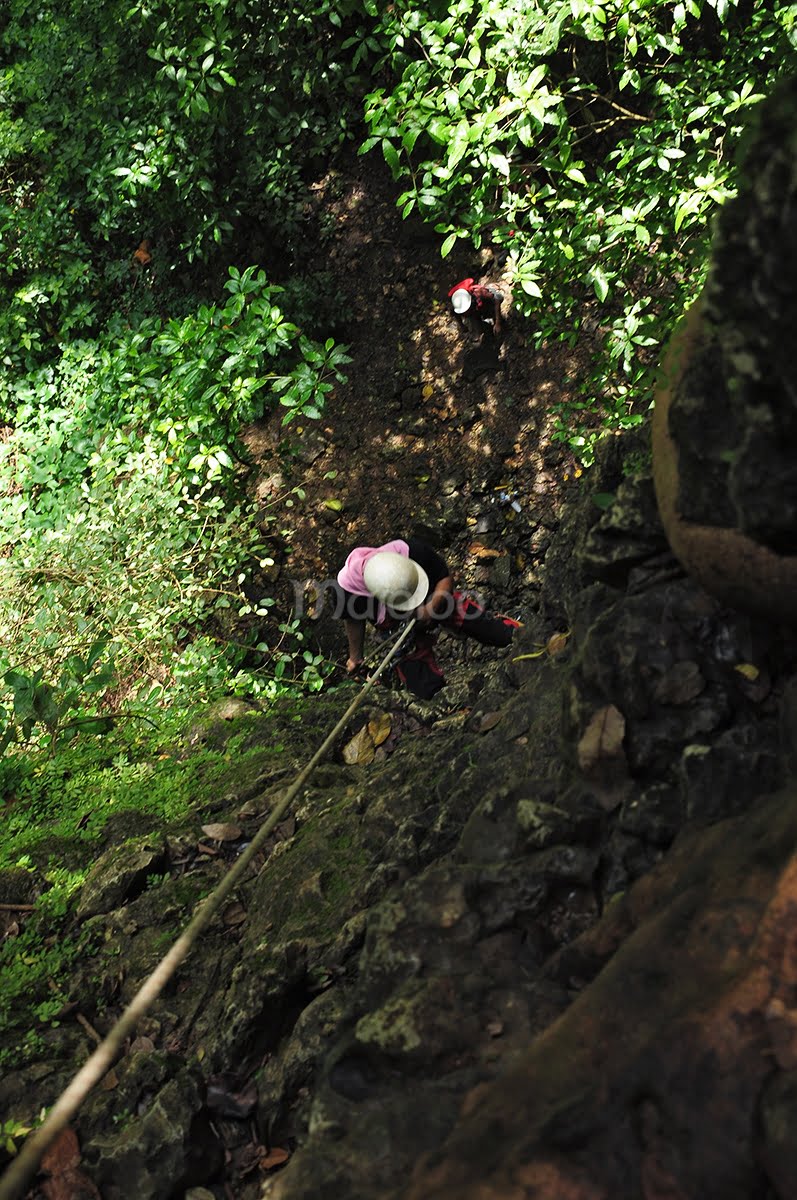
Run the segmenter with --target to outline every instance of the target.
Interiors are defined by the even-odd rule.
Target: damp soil
[[[514,313],[513,284],[505,255],[489,246],[477,253],[460,250],[441,260],[438,235],[415,216],[403,221],[395,203],[396,188],[380,160],[358,158],[352,151],[330,172],[308,188],[309,204],[324,222],[312,255],[316,275],[336,290],[333,308],[337,341],[348,346],[347,380],[329,397],[322,419],[282,426],[282,410],[246,430],[244,438],[254,469],[254,494],[265,512],[278,513],[280,574],[278,600],[300,606],[305,582],[333,576],[355,544],[377,545],[398,536],[423,536],[444,553],[459,585],[483,591],[490,604],[506,611],[533,606],[538,588],[537,570],[566,496],[582,472],[565,442],[556,438],[557,409],[574,401],[579,377],[587,367],[593,348],[589,334],[573,347],[558,344],[536,349],[534,322]],[[446,296],[451,285],[468,276],[497,287],[504,297],[502,338],[476,336],[460,329]],[[299,486],[303,500],[288,495]]]

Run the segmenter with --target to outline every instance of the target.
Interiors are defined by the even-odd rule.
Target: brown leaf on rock
[[[380,712],[368,722],[368,732],[373,742],[376,747],[380,746],[389,736],[392,729],[391,715],[385,712]]]
[[[232,823],[211,823],[201,827],[203,833],[214,841],[224,842],[240,840],[242,834],[242,830],[240,826]]]
[[[367,726],[363,726],[360,730],[343,749],[343,760],[350,765],[367,765],[373,761],[375,751],[375,747]]]
[[[486,560],[501,557],[502,551],[484,546],[482,543],[474,542],[468,548],[469,555],[479,560]]]
[[[66,1127],[57,1137],[43,1155],[41,1161],[41,1168],[54,1176],[62,1174],[67,1170],[79,1166],[81,1159],[80,1149],[76,1133],[70,1127]]]
[[[277,825],[275,831],[275,841],[285,841],[294,836],[296,829],[296,820],[295,816],[291,815]]]
[[[133,1040],[129,1048],[129,1053],[151,1053],[155,1051],[155,1045],[152,1039],[147,1036],[139,1036]]]
[[[237,927],[246,921],[247,911],[242,904],[238,902],[234,902],[226,907],[223,912],[222,917],[223,924],[229,928]]]
[[[622,762],[624,764],[623,740],[625,733],[625,717],[614,705],[607,705],[597,711],[590,720],[578,744],[577,752],[579,765],[583,773],[587,775],[601,773],[602,768]]]
[[[268,803],[261,795],[245,803],[238,811],[238,816],[239,820],[246,820],[259,818],[265,815],[268,808]]]
[[[259,1166],[264,1170],[270,1170],[285,1163],[290,1157],[290,1152],[286,1149],[274,1147],[265,1156],[260,1159]]]
[[[477,728],[477,732],[481,734],[486,733],[498,725],[502,718],[503,714],[498,711],[482,715]]]
[[[66,1127],[45,1153],[41,1162],[41,1168],[51,1176],[40,1185],[41,1196],[46,1200],[100,1200],[100,1194],[92,1181],[80,1169],[81,1156],[77,1136],[71,1128]]]

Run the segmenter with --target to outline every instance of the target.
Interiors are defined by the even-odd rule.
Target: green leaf
[[[447,257],[460,235],[456,232],[449,235],[444,241],[441,247],[441,257],[443,258]]]
[[[605,301],[609,291],[609,283],[605,275],[599,267],[594,267],[591,272],[592,282],[596,297],[602,302]]]
[[[488,161],[491,166],[502,174],[509,179],[510,171],[510,166],[509,161],[505,155],[498,152],[492,151],[488,153]]]
[[[534,280],[526,279],[521,279],[521,285],[522,289],[525,293],[534,298],[542,299],[542,293],[538,285]]]
[[[421,132],[420,128],[415,127],[405,131],[402,136],[402,144],[407,153],[411,154],[415,146],[417,140]]]
[[[447,159],[447,165],[450,170],[458,165],[468,148],[469,144],[468,136],[457,133],[451,143]]]
[[[383,139],[382,144],[383,153],[385,160],[390,168],[394,178],[398,176],[400,168],[400,162],[398,152],[390,141]]]

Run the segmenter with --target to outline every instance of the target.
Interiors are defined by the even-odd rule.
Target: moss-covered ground
[[[0,803],[5,823],[0,857],[0,925],[5,935],[0,946],[0,1063],[6,1070],[41,1056],[72,1002],[77,981],[85,992],[83,975],[99,955],[106,975],[112,954],[123,955],[122,942],[92,921],[80,926],[74,915],[79,892],[98,857],[110,847],[153,833],[195,845],[205,822],[233,819],[242,802],[266,788],[271,777],[289,776],[307,760],[340,710],[343,701],[333,695],[305,700],[283,700],[264,713],[255,710],[233,717],[206,709],[165,713],[157,726],[123,721],[103,737],[81,737],[54,756],[37,752],[8,756],[0,762]],[[211,859],[205,868],[185,875],[175,872],[151,877],[137,908],[148,960],[164,953],[200,897],[211,891],[224,865]],[[353,865],[347,852],[335,853],[328,886],[331,893],[341,889]]]

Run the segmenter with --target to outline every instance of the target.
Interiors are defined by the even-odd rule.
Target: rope
[[[111,1068],[128,1037],[190,952],[194,944],[238,883],[270,833],[279,822],[299,791],[388,665],[395,651],[408,636],[415,624],[415,619],[409,621],[397,642],[389,651],[330,733],[258,831],[247,848],[209,896],[203,901],[180,936],[143,984],[101,1043],[68,1085],[49,1112],[42,1126],[26,1140],[21,1150],[0,1180],[0,1200],[17,1200],[33,1177],[46,1150],[70,1121],[91,1090]]]

